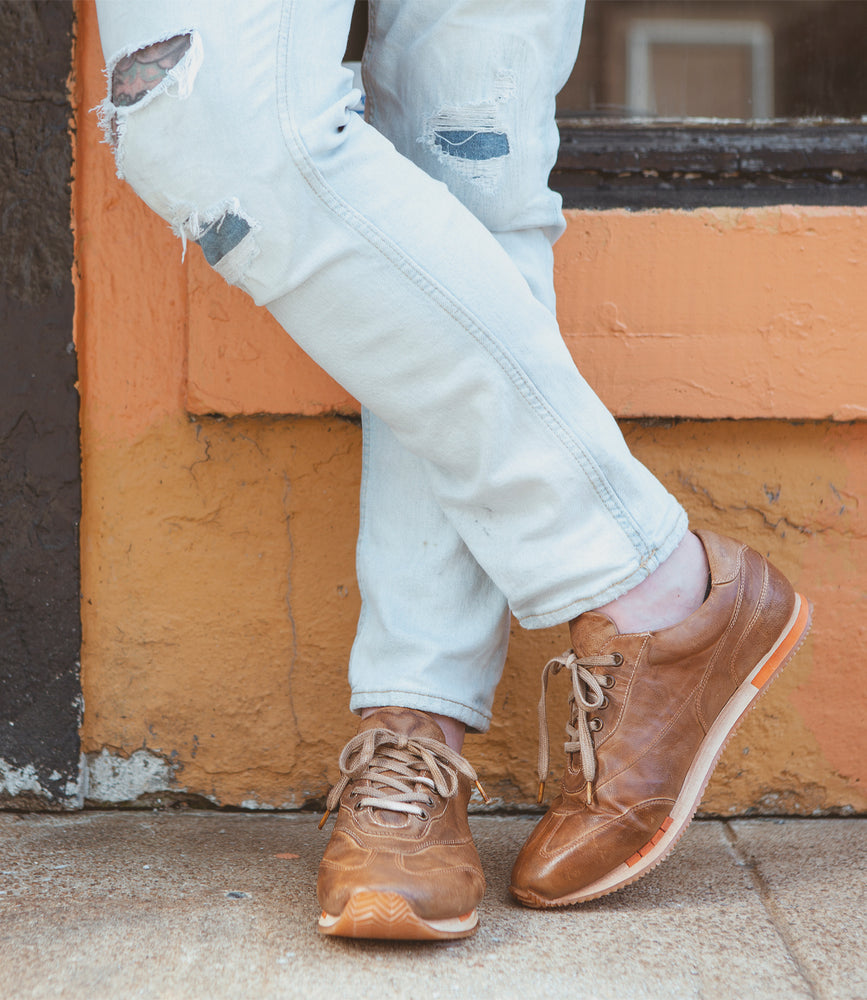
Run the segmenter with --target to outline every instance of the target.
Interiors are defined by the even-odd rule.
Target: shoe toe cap
[[[580,812],[556,812],[552,810],[542,819],[520,851],[512,873],[511,890],[514,896],[529,905],[557,905],[557,901],[570,902],[568,898],[611,873],[648,844],[668,815],[671,803],[657,801],[639,805],[623,814],[607,814],[588,810]]]

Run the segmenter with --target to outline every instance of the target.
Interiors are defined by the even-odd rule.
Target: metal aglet
[[[540,780],[539,785],[537,797],[537,804],[541,804],[543,800],[544,793],[545,787],[545,780]]]
[[[592,805],[594,796],[593,786],[592,782],[587,781],[586,786],[586,801],[588,805]]]
[[[318,825],[318,829],[322,830],[332,812],[329,810],[327,808],[321,819]]]
[[[491,800],[484,789],[479,780],[475,780],[475,786],[482,798],[485,804],[489,804]]]

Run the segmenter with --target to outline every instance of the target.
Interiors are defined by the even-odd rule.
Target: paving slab
[[[842,819],[830,821],[775,822],[742,820],[729,822],[727,831],[739,861],[750,871],[751,877],[802,975],[810,982],[817,997],[867,998],[867,866],[864,837],[864,819]]]
[[[251,814],[167,811],[86,813],[73,815],[0,814],[0,999],[5,1000],[51,997],[123,1000],[127,998],[410,998],[483,997],[522,998],[567,996],[572,1000],[718,998],[865,1000],[863,956],[867,953],[862,858],[867,847],[867,823],[861,820],[696,822],[668,861],[629,889],[578,908],[539,912],[513,905],[506,892],[512,859],[536,818],[475,816],[471,820],[489,883],[477,936],[465,941],[434,944],[384,943],[323,938],[316,931],[315,871],[327,838],[310,814]]]

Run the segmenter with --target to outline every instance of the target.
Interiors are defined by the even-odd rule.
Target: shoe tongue
[[[441,728],[425,712],[399,707],[385,707],[377,710],[362,721],[359,727],[359,733],[379,728],[386,729],[399,734],[411,737],[425,737],[435,739],[444,743],[445,739]],[[390,811],[386,809],[375,809],[378,825],[406,828],[412,819],[405,813]]]
[[[441,742],[445,742],[445,737],[440,727],[427,713],[411,709],[399,707],[384,707],[377,710],[360,722],[359,733],[373,729],[382,728],[403,735],[414,737],[423,737],[435,739]]]
[[[596,612],[588,612],[573,620],[570,624],[570,634],[573,650],[578,658],[597,655],[601,652],[608,641],[618,635],[619,631],[613,621],[606,615]]]

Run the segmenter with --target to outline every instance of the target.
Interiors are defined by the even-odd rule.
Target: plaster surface
[[[143,749],[165,761],[168,788],[221,803],[295,807],[326,794],[341,744],[354,732],[345,673],[359,607],[354,558],[361,437],[358,425],[342,419],[245,418],[236,420],[178,418],[133,441],[89,446],[84,542],[84,750],[126,757]],[[712,813],[806,814],[865,809],[864,693],[850,649],[865,639],[859,608],[867,585],[864,514],[866,426],[743,422],[623,425],[631,446],[688,508],[695,522],[739,536],[769,555],[817,605],[812,637],[733,738],[706,793],[703,808]],[[526,633],[516,626],[489,734],[468,738],[467,751],[497,803],[530,804],[535,796],[536,706],[542,665],[568,645],[565,628]],[[555,771],[561,764],[556,751],[566,720],[566,690],[554,684],[549,702]]]

